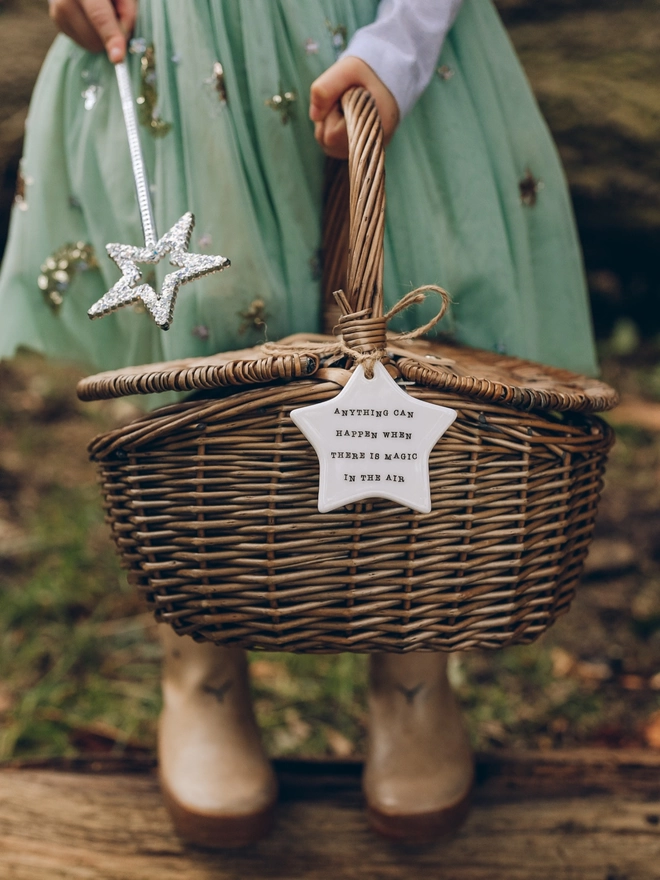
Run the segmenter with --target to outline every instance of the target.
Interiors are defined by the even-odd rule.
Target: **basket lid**
[[[612,409],[620,402],[617,392],[601,380],[562,369],[515,357],[448,343],[439,343],[425,339],[416,339],[408,346],[400,340],[389,349],[396,356],[397,366],[404,378],[424,386],[443,390],[467,397],[510,406],[524,410],[589,412],[600,412]]]
[[[619,402],[616,392],[602,381],[518,358],[426,339],[417,339],[407,342],[397,339],[388,344],[388,354],[406,380],[466,397],[528,410],[596,412],[611,409]],[[329,336],[297,334],[278,343],[287,353],[270,354],[258,347],[223,353],[208,357],[129,367],[97,374],[79,381],[77,391],[81,400],[88,401],[168,391],[188,392],[264,384],[279,380],[293,380],[312,377],[321,368],[321,360],[315,348],[336,340]]]
[[[278,380],[288,380],[308,377],[319,369],[319,357],[313,353],[298,351],[276,356],[267,354],[259,347],[246,349],[222,353],[207,357],[125,367],[117,370],[104,372],[82,379],[77,385],[77,396],[84,401],[110,399],[133,395],[160,393],[165,391],[188,392],[207,390],[223,387],[263,384]]]

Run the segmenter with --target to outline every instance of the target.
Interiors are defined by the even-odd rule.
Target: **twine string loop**
[[[334,295],[344,312],[338,323],[337,328],[340,332],[335,341],[328,343],[265,343],[261,347],[266,354],[274,356],[288,354],[293,351],[314,353],[320,357],[328,357],[343,354],[351,358],[356,365],[363,364],[366,378],[372,378],[376,361],[382,361],[387,355],[387,324],[393,317],[414,305],[424,302],[428,294],[437,294],[442,300],[440,309],[432,319],[422,326],[407,332],[392,335],[393,341],[403,341],[417,338],[432,329],[444,316],[451,301],[448,293],[442,288],[436,285],[424,285],[406,294],[383,317],[371,317],[371,309],[366,309],[356,312],[351,312],[349,303],[343,291],[337,291]]]

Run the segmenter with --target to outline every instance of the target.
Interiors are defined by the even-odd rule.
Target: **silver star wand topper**
[[[177,293],[181,285],[205,275],[221,270],[230,265],[230,260],[221,256],[190,254],[188,250],[194,224],[194,216],[190,211],[183,215],[160,240],[157,236],[144,161],[140,145],[134,101],[128,70],[125,62],[119,62],[115,67],[128,139],[130,153],[145,243],[143,247],[120,244],[107,244],[106,249],[109,256],[121,270],[122,278],[87,311],[90,318],[98,318],[140,299],[159,327],[164,330],[168,329],[172,320]],[[167,256],[174,270],[165,276],[160,293],[144,280],[138,264],[157,264]]]

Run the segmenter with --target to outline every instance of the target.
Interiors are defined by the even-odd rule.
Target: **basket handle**
[[[342,106],[346,121],[349,147],[348,163],[333,160],[328,163],[324,215],[324,317],[326,333],[337,323],[338,315],[332,292],[343,287],[353,313],[366,312],[365,317],[380,318],[383,313],[383,247],[384,237],[385,175],[382,127],[374,100],[366,90],[360,87],[352,87],[342,97]],[[346,242],[346,212],[348,206],[349,220],[348,242]]]
[[[385,170],[382,127],[375,101],[365,89],[354,86],[342,96],[342,106],[346,120],[349,148],[348,164],[350,193],[349,210],[349,238],[346,294],[354,312],[370,309],[372,317],[381,317],[383,313],[383,260],[385,193]]]

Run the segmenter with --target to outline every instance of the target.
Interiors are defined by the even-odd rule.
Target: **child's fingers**
[[[336,105],[330,112],[325,119],[315,124],[315,138],[328,156],[338,159],[348,159],[348,142],[345,118]]]
[[[82,8],[92,26],[100,38],[110,61],[114,63],[121,61],[125,57],[126,47],[126,36],[121,26],[116,12],[111,0],[80,0]]]
[[[76,0],[50,0],[49,7],[50,16],[58,29],[88,51],[95,52],[102,52],[104,47],[100,38],[92,26]]]
[[[325,122],[324,143],[324,149],[327,155],[339,159],[348,159],[348,141],[345,117],[337,105],[330,112],[326,118]]]
[[[313,82],[310,91],[310,119],[315,122],[323,120],[337,103],[343,94],[350,86],[355,84],[353,75],[348,67],[337,63],[327,70]]]
[[[127,37],[133,32],[135,26],[137,15],[137,0],[115,0],[115,6],[117,15],[123,31]]]
[[[391,92],[369,65],[357,57],[345,56],[330,67],[312,84],[310,92],[310,117],[314,122],[325,121],[333,113],[333,123],[324,130],[322,147],[330,156],[345,157],[347,150],[345,142],[345,125],[335,114],[341,114],[340,98],[350,86],[362,86],[370,92],[375,101],[383,127],[384,143],[388,143],[397,127],[399,120],[399,110],[396,100]]]

